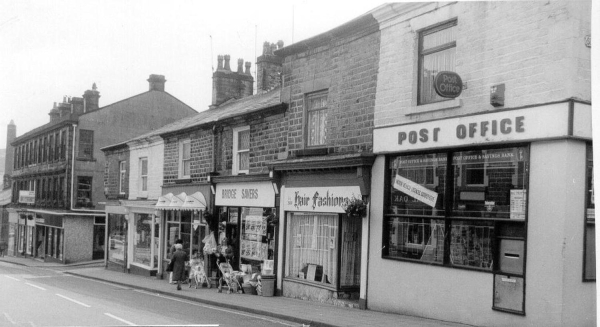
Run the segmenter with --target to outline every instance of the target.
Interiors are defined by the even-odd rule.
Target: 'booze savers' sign
[[[396,175],[393,187],[398,190],[434,208],[437,201],[438,193],[430,190],[410,180],[399,175]]]

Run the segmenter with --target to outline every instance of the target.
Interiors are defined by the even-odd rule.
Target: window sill
[[[454,99],[423,105],[415,106],[407,108],[406,116],[425,113],[429,113],[443,110],[460,108],[463,104],[462,99],[454,98]]]
[[[85,158],[77,157],[76,160],[79,161],[91,161],[95,162],[97,160],[93,158]]]
[[[295,283],[307,285],[319,288],[321,288],[333,291],[338,291],[338,290],[334,285],[330,284],[326,284],[318,282],[313,282],[303,279],[296,278],[290,277],[284,277],[283,281],[289,282],[293,282]]]

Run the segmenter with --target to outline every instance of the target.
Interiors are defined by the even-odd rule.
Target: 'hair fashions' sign
[[[570,113],[568,101],[542,106],[459,117],[440,120],[378,128],[374,130],[374,153],[434,148],[512,141],[520,141],[572,136],[591,138],[591,108],[588,104],[574,103],[574,110]]]
[[[286,188],[284,198],[284,210],[289,211],[314,212],[345,213],[344,209],[344,205],[353,198],[361,199],[362,195],[358,186],[346,186],[344,187],[318,187],[296,188]]]

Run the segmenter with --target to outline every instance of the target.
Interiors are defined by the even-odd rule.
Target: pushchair
[[[242,289],[237,278],[238,272],[234,271],[232,267],[228,261],[217,263],[222,276],[219,280],[218,287],[218,293],[222,293],[223,283],[224,281],[228,289],[227,293],[229,294],[233,292],[242,293]]]
[[[192,281],[196,282],[195,283],[195,287],[197,290],[198,285],[202,286],[202,283],[206,282],[208,288],[211,288],[211,284],[207,277],[204,267],[204,261],[200,258],[192,258],[190,261],[189,284],[189,288],[193,287],[192,286]]]

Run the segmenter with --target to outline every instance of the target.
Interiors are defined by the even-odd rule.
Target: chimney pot
[[[270,47],[270,43],[266,41],[263,44],[263,55],[268,54]]]
[[[224,55],[224,70],[230,71],[231,70],[230,67],[230,55]]]
[[[251,75],[250,66],[251,68],[251,61],[250,63],[249,61],[245,63],[245,71],[244,73],[248,75]]]
[[[223,68],[223,55],[218,55],[218,61],[217,70],[222,70]]]
[[[278,49],[279,49],[283,48],[284,44],[285,43],[281,40],[280,39],[277,43],[277,45]]]
[[[151,74],[147,81],[149,82],[149,90],[151,91],[153,90],[160,91],[164,92],[166,79],[165,79],[164,75]]]
[[[244,63],[243,59],[238,59],[238,63],[237,72],[238,73],[242,74],[243,72],[243,67]]]

